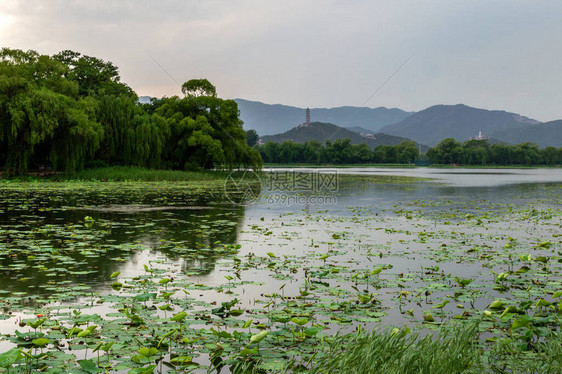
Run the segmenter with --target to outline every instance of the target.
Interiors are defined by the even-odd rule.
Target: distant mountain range
[[[298,143],[304,143],[311,140],[316,140],[323,144],[327,141],[333,142],[338,139],[344,139],[349,138],[352,144],[358,144],[365,143],[372,149],[380,145],[394,145],[398,144],[404,140],[409,140],[402,137],[389,135],[381,133],[372,134],[368,137],[363,136],[358,133],[345,128],[328,123],[316,122],[311,122],[310,124],[297,126],[283,133],[269,136],[264,136],[260,138],[263,143],[270,141],[280,143],[289,140]],[[422,145],[422,152],[428,148]]]
[[[148,96],[139,96],[138,99],[139,103],[143,104],[147,104],[151,102],[152,97]]]
[[[436,105],[418,112],[407,112],[396,108],[390,109],[382,107],[373,109],[346,106],[328,109],[322,108],[311,108],[311,118],[314,123],[323,123],[320,127],[316,125],[308,128],[298,128],[305,120],[305,109],[279,104],[273,105],[236,98],[240,112],[240,117],[244,122],[244,130],[255,129],[263,140],[278,141],[291,140],[299,142],[315,139],[321,142],[349,137],[354,145],[365,141],[370,147],[382,144],[396,144],[405,139],[411,139],[419,144],[433,146],[444,139],[450,137],[462,143],[480,132],[492,143],[502,142],[510,144],[517,144],[525,142],[534,142],[542,148],[547,146],[562,147],[562,119],[544,123],[521,115],[504,111],[479,109],[460,104],[456,105]],[[140,96],[139,102],[150,102],[151,96]],[[360,134],[374,134],[376,139],[370,139]]]
[[[481,131],[484,136],[490,136],[504,142],[509,142],[500,135],[507,133],[519,128],[532,128],[541,122],[517,114],[496,110],[492,111],[474,108],[465,105],[459,104],[457,105],[436,105],[416,113],[396,123],[383,127],[380,131],[392,135],[407,137],[423,144],[433,146],[443,139],[450,137],[463,142],[476,135]]]
[[[541,148],[549,146],[562,147],[562,120],[553,121],[532,125],[523,126],[513,129],[500,131],[492,134],[491,136],[507,143],[518,144],[525,142],[532,142],[537,144]]]
[[[279,134],[305,122],[305,114],[306,108],[301,108],[277,104],[273,105],[241,99],[234,99],[238,104],[240,112],[240,117],[244,122],[244,130],[255,129],[260,136]],[[330,123],[345,127],[360,126],[366,128],[368,133],[373,133],[382,127],[402,120],[413,113],[394,108],[390,109],[382,107],[374,108],[344,106],[335,108],[311,108],[311,121],[316,122]]]

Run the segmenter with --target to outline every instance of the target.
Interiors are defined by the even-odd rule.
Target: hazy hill
[[[492,137],[511,144],[519,144],[525,142],[534,142],[542,148],[549,146],[562,147],[562,120],[556,120],[539,124],[520,127],[515,129],[499,131],[492,134]]]
[[[299,143],[303,143],[312,140],[316,140],[324,144],[327,140],[334,141],[338,139],[350,138],[352,144],[357,144],[366,143],[369,147],[374,148],[379,145],[395,145],[406,139],[401,137],[378,133],[374,134],[376,139],[366,138],[357,133],[330,123],[313,122],[306,126],[299,126],[295,127],[290,130],[283,133],[274,135],[261,137],[262,142],[266,142],[271,141],[279,143],[289,140]]]
[[[353,127],[348,127],[345,129],[361,134],[372,134],[374,130],[370,130],[363,127],[357,126]]]
[[[450,137],[463,142],[476,135],[480,130],[485,137],[494,134],[494,138],[498,138],[495,133],[538,124],[541,122],[516,114],[497,110],[493,111],[469,107],[461,104],[456,105],[437,105],[413,114],[397,123],[383,127],[380,131],[389,134],[409,138],[423,144],[433,146],[443,139]]]
[[[238,104],[241,119],[244,121],[244,130],[252,129],[256,130],[260,136],[274,134],[291,129],[293,127],[305,122],[305,108],[301,108],[277,104],[273,105],[254,101],[250,101],[242,99],[234,99]],[[377,132],[378,129],[386,125],[397,122],[409,116],[412,112],[406,112],[399,109],[389,109],[382,107],[376,108],[356,107],[344,106],[330,109],[322,108],[311,108],[311,120],[319,122],[332,123],[345,127],[360,126],[368,129],[370,133]]]

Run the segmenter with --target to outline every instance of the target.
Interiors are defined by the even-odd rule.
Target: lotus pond
[[[507,359],[515,353],[522,364],[546,359],[539,345],[559,337],[562,312],[562,181],[560,169],[438,171],[374,170],[370,172],[349,170],[330,177],[337,183],[323,189],[294,188],[297,184],[264,183],[260,199],[244,207],[230,203],[220,183],[154,182],[0,182],[0,371],[21,372],[127,373],[178,372],[294,372],[311,370],[332,354],[336,334],[351,338],[373,330],[387,329],[395,334],[425,336],[452,326],[476,326],[474,336],[485,357],[484,371],[511,372]],[[286,170],[278,170],[263,178],[278,178],[296,177]],[[319,177],[319,171],[299,170],[299,175],[308,173],[312,179]]]

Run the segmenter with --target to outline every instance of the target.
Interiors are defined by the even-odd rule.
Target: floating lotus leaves
[[[156,348],[152,347],[149,348],[147,347],[143,347],[138,350],[138,353],[148,358],[149,358],[157,354],[160,351]]]
[[[200,365],[192,361],[192,357],[190,356],[178,356],[180,357],[175,357],[170,360],[171,363],[175,365],[183,366],[187,366],[187,365],[196,367]]]
[[[84,360],[79,360],[77,361],[81,368],[83,370],[91,374],[99,373],[105,371],[104,369],[99,368],[97,364],[93,360],[87,359],[82,359]]]
[[[135,368],[128,371],[128,374],[150,374],[154,372],[154,370],[157,366],[153,364],[146,367],[139,368]]]
[[[12,349],[0,354],[0,367],[5,368],[9,368],[13,365],[19,360],[23,358],[23,355],[20,349],[16,348],[12,348]]]

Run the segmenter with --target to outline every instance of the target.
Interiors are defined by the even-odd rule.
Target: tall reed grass
[[[534,373],[547,374],[562,373],[562,336],[555,333],[530,347],[517,341],[505,339],[489,344],[478,338],[478,328],[476,324],[441,329],[437,337],[429,335],[422,338],[416,334],[408,334],[404,331],[374,331],[368,334],[358,334],[353,337],[345,336],[337,338],[330,348],[330,353],[320,360],[314,363],[311,373],[316,374],[415,374],[494,373]]]

